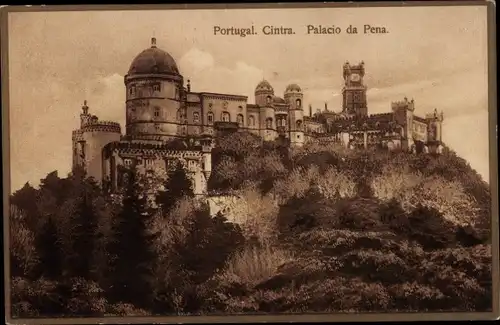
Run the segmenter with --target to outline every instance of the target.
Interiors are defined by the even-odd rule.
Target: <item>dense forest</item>
[[[63,179],[53,172],[42,179],[38,189],[27,184],[11,196],[10,233],[11,308],[13,317],[172,315],[245,313],[439,311],[489,311],[492,307],[490,215],[491,197],[489,187],[467,163],[447,147],[442,155],[418,155],[380,150],[347,150],[341,147],[313,144],[291,149],[275,143],[263,143],[251,134],[239,133],[219,140],[213,152],[213,171],[208,184],[211,192],[236,194],[248,202],[243,224],[229,223],[223,214],[212,217],[205,200],[194,196],[188,178],[180,166],[169,171],[165,177],[157,175],[141,176],[132,169],[126,188],[115,195],[104,195],[95,182],[77,169]]]

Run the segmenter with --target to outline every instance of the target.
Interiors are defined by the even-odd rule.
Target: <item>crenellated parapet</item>
[[[106,145],[103,149],[105,156],[109,156],[112,152],[116,152],[123,154],[146,156],[164,156],[184,158],[200,158],[203,156],[203,152],[198,148],[193,147],[191,148],[180,148],[170,144],[158,144],[124,141],[112,142]]]
[[[92,122],[84,125],[81,130],[83,131],[81,132],[102,132],[117,133],[121,133],[121,128],[120,124],[116,122],[106,121],[95,121],[97,122]]]
[[[434,121],[441,122],[444,120],[444,114],[442,110],[439,114],[436,108],[433,113],[430,113],[426,114],[426,120],[430,121]]]
[[[77,142],[84,141],[83,134],[82,130],[73,130],[72,133],[72,140],[73,142]]]
[[[350,64],[349,61],[346,61],[343,66],[343,75],[344,79],[352,73],[356,73],[360,75],[362,77],[364,77],[365,73],[365,68],[364,61],[361,61],[359,64],[355,65]]]
[[[409,100],[405,96],[404,100],[391,102],[391,107],[393,111],[401,110],[402,109],[412,111],[416,110],[415,109],[415,104],[413,99]]]

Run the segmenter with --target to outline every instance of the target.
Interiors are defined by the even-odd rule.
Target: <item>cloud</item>
[[[215,58],[209,53],[196,48],[191,48],[179,61],[179,68],[186,79],[190,79],[191,83],[191,90],[198,92],[215,92],[237,94],[249,96],[249,100],[252,101],[255,87],[262,78],[263,74],[263,70],[241,61],[221,65],[222,59]]]
[[[117,73],[109,75],[95,78],[90,80],[85,84],[84,89],[85,99],[87,99],[90,113],[98,116],[99,120],[106,120],[119,122],[122,126],[122,130],[125,125],[125,98],[126,94],[124,82],[124,77]]]

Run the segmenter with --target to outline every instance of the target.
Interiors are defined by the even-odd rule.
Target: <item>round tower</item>
[[[175,61],[170,54],[156,46],[156,39],[152,38],[150,48],[144,50],[135,57],[124,80],[126,88],[126,135],[133,139],[154,140],[165,141],[176,137],[179,133],[178,126],[179,119],[178,112],[183,112],[183,79]]]
[[[289,108],[289,136],[291,145],[298,146],[302,146],[305,140],[304,133],[304,123],[303,116],[304,118],[303,105],[303,94],[301,88],[296,84],[291,84],[286,87],[284,98]]]
[[[80,167],[84,169],[88,177],[93,177],[99,184],[103,179],[102,168],[103,164],[102,153],[103,147],[112,142],[120,141],[121,137],[121,128],[119,123],[106,121],[99,121],[97,116],[89,114],[89,109],[86,100],[82,108],[81,121],[81,126],[79,130],[74,130],[72,135],[73,149],[73,167]]]

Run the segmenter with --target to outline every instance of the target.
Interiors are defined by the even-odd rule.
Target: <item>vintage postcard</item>
[[[461,2],[356,3],[139,6],[2,7],[2,97],[6,315],[8,323],[180,323],[317,321],[495,319],[499,314],[497,150],[496,135],[496,68],[494,4],[485,1]]]

